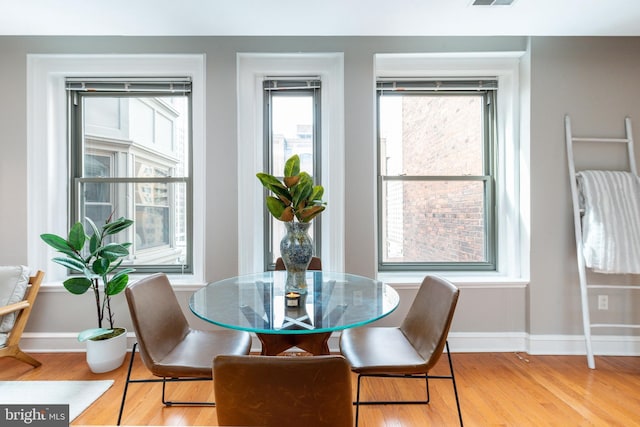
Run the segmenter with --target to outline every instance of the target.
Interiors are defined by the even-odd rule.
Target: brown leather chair
[[[318,257],[312,257],[312,258],[307,269],[308,270],[315,270],[319,271],[323,269],[322,268],[321,259]],[[282,271],[286,270],[283,259],[280,256],[276,261],[275,266],[275,270],[278,271]]]
[[[358,374],[356,402],[356,426],[358,421],[359,406],[365,404],[429,404],[429,379],[448,379],[452,381],[459,417],[460,425],[463,424],[451,357],[447,340],[449,330],[460,291],[450,282],[437,276],[427,276],[423,281],[406,317],[400,327],[366,327],[343,330],[340,342],[341,352],[349,362],[352,370]],[[425,378],[427,398],[423,401],[360,401],[361,379],[365,377],[394,377]],[[446,347],[450,372],[450,376],[437,376],[429,375],[429,371],[437,362]]]
[[[167,406],[176,405],[204,405],[215,406],[214,402],[174,402],[165,400],[165,385],[170,381],[212,380],[212,358],[221,354],[244,355],[249,353],[251,344],[250,333],[228,330],[217,330],[213,331],[192,329],[187,321],[166,275],[161,272],[142,279],[128,286],[125,292],[137,340],[133,347],[118,419],[119,426],[122,416],[129,383],[146,382],[163,382],[162,403]],[[139,345],[142,362],[152,374],[162,379],[130,379],[135,349]]]
[[[233,426],[288,427],[353,427],[353,411],[350,364],[340,355],[314,356],[228,356],[222,355],[215,358],[213,366],[214,385],[218,425]]]
[[[41,271],[37,271],[36,275],[29,277],[28,284],[21,288],[25,295],[16,297],[17,301],[0,307],[0,323],[2,327],[0,330],[0,357],[12,357],[35,367],[39,367],[42,363],[25,353],[20,349],[19,344],[33,306],[39,291],[45,273]],[[27,270],[22,267],[24,270],[24,281],[26,281]],[[14,292],[18,291],[14,288]],[[12,316],[12,318],[6,318]]]

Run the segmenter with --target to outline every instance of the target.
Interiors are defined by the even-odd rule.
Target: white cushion
[[[29,280],[29,271],[27,267],[23,266],[0,266],[0,306],[4,306],[22,301],[25,295]],[[14,325],[17,313],[15,312],[0,317],[0,333],[6,333],[10,332]]]
[[[5,347],[6,347],[6,342],[8,338],[8,334],[6,333],[0,333],[0,348]]]

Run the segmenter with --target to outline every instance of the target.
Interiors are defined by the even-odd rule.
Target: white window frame
[[[241,275],[264,270],[264,196],[263,189],[255,175],[264,169],[263,152],[263,92],[262,81],[271,75],[280,77],[306,75],[319,76],[322,82],[321,103],[321,174],[327,208],[322,214],[321,256],[324,270],[344,271],[344,176],[344,62],[342,53],[293,53],[289,54],[237,53],[238,134],[238,188],[242,189],[238,194],[238,270]]]
[[[192,80],[193,184],[193,273],[181,275],[170,275],[173,284],[204,284],[204,262],[205,256],[204,233],[204,198],[197,196],[205,193],[205,56],[201,54],[177,55],[27,55],[27,104],[28,226],[28,264],[42,266],[47,272],[48,282],[62,282],[65,278],[65,271],[50,261],[55,253],[39,237],[41,233],[67,234],[68,203],[67,198],[68,175],[67,142],[67,117],[65,79],[69,77],[156,77],[189,76]]]
[[[523,176],[521,167],[528,163],[528,153],[523,152],[520,139],[520,60],[525,52],[500,52],[494,53],[414,54],[375,54],[375,78],[436,78],[440,77],[497,78],[499,87],[497,95],[497,143],[496,188],[497,248],[496,271],[489,272],[473,271],[443,271],[438,273],[458,282],[483,283],[489,278],[493,281],[513,282],[528,278],[529,270],[528,256],[529,252],[528,219],[525,206],[529,198],[527,178]],[[378,272],[378,279],[393,283],[419,283],[424,277],[424,272]]]

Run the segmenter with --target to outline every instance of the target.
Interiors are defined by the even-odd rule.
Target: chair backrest
[[[8,333],[12,331],[20,308],[15,307],[14,304],[24,301],[27,289],[29,285],[29,271],[27,267],[22,265],[15,265],[11,266],[0,266],[0,307],[11,307],[13,311],[10,311],[0,317],[0,333]]]
[[[153,373],[159,376],[163,376],[163,371],[159,368],[157,363],[163,358],[189,333],[190,329],[188,322],[179,304],[176,296],[167,277],[164,273],[156,273],[129,285],[126,289],[125,293],[140,352],[141,357],[146,367]]]
[[[321,258],[317,257],[312,257],[308,267],[307,269],[310,270],[318,271],[322,270]],[[278,271],[282,271],[286,270],[283,259],[280,256],[276,261],[275,266],[275,270]]]
[[[213,369],[214,385],[218,425],[236,426],[319,427],[351,427],[353,423],[353,414],[351,376],[349,363],[340,355],[318,356],[237,356],[221,355],[214,358]]]
[[[34,276],[29,277],[28,285],[25,292],[23,300],[29,304],[26,307],[18,312],[6,342],[6,346],[18,345],[28,320],[43,280],[45,273],[38,270]]]
[[[459,295],[459,289],[449,281],[437,276],[427,276],[423,281],[413,302],[400,328],[413,346],[427,362],[427,370],[434,366],[443,352]]]

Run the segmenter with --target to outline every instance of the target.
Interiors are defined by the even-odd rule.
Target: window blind
[[[66,78],[66,91],[85,92],[143,92],[164,93],[177,95],[191,93],[191,78],[160,78],[156,79],[144,78],[102,78],[98,79],[92,78]]]
[[[497,79],[470,79],[466,80],[454,79],[433,79],[423,80],[396,78],[385,78],[377,80],[377,89],[379,92],[408,91],[467,91],[471,90],[486,91],[493,91],[498,89],[498,84]]]
[[[263,89],[266,91],[293,90],[308,89],[320,89],[321,85],[321,81],[316,77],[302,77],[298,78],[292,78],[283,79],[275,78],[269,78],[263,82]]]

